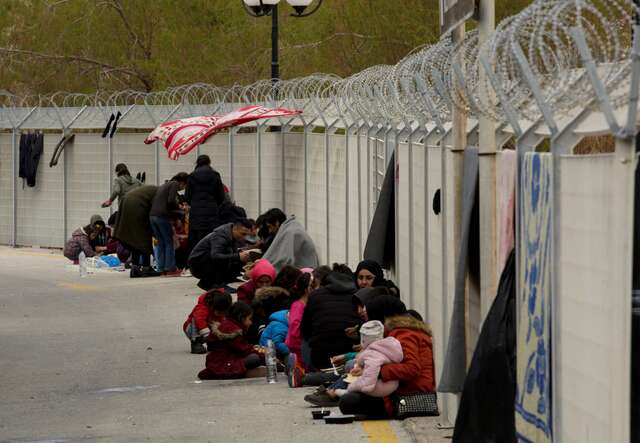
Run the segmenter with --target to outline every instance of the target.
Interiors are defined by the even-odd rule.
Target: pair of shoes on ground
[[[303,379],[305,372],[297,358],[296,354],[292,352],[288,355],[286,362],[285,371],[287,375],[288,384],[290,388],[295,388],[303,386]]]
[[[322,407],[334,407],[338,406],[339,402],[339,398],[335,398],[330,396],[327,392],[327,390],[324,386],[320,386],[316,391],[312,393],[305,396],[304,399],[307,402],[315,406]]]

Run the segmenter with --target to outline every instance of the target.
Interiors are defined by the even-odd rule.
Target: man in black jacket
[[[189,175],[188,182],[185,194],[185,200],[190,206],[189,223],[189,247],[191,251],[198,243],[202,239],[223,223],[220,218],[220,209],[225,199],[224,188],[220,174],[211,167],[211,161],[209,155],[201,155],[197,158],[195,170]]]
[[[246,237],[251,235],[254,225],[253,221],[246,219],[242,219],[232,223],[222,225],[201,240],[192,251],[189,257],[188,262],[192,275],[200,280],[198,286],[206,291],[216,287],[221,287],[235,280],[242,270],[242,265],[248,262],[250,256],[248,251],[237,251],[239,247],[246,243]]]
[[[311,294],[305,308],[301,325],[301,331],[304,338],[309,344],[311,351],[311,363],[316,369],[331,368],[330,357],[352,351],[353,342],[346,334],[345,329],[356,325],[360,323],[359,317],[353,299],[356,289],[353,276],[334,271],[328,274],[323,281],[323,286]]]

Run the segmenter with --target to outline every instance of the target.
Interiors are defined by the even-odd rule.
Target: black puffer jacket
[[[221,223],[219,216],[219,207],[224,200],[224,189],[220,174],[209,166],[207,165],[198,167],[189,175],[188,184],[185,194],[185,200],[191,206],[190,215],[190,227],[199,230],[212,230],[218,227]]]
[[[324,279],[325,285],[313,292],[310,296],[304,311],[301,327],[302,336],[310,343],[312,363],[317,369],[331,367],[330,357],[352,351],[353,342],[345,333],[345,329],[359,324],[359,319],[356,308],[352,301],[353,294],[357,291],[352,277],[336,272],[332,272]]]

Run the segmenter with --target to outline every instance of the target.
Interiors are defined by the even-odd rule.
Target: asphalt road
[[[188,343],[181,330],[181,326],[200,292],[191,278],[130,279],[126,273],[97,273],[81,279],[58,251],[0,248],[0,441],[21,442],[125,441],[302,442],[426,441],[426,435],[415,435],[415,424],[388,421],[333,425],[313,421],[307,404],[301,399],[308,389],[289,389],[284,379],[278,385],[267,385],[264,379],[198,382],[196,375],[204,366],[204,356],[190,354]]]

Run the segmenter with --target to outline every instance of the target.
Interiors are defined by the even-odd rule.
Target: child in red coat
[[[191,343],[191,354],[205,354],[207,350],[204,345],[206,338],[211,334],[211,324],[221,322],[226,314],[232,303],[231,296],[222,289],[217,288],[209,291],[203,294],[198,298],[198,302],[188,317],[183,326],[184,331]]]
[[[259,347],[249,344],[243,335],[252,323],[252,308],[243,302],[237,302],[232,305],[227,316],[220,323],[213,323],[211,333],[207,339],[208,354],[206,360],[206,368],[197,375],[201,379],[231,379],[262,376],[266,375],[266,369],[264,365],[264,356]]]

